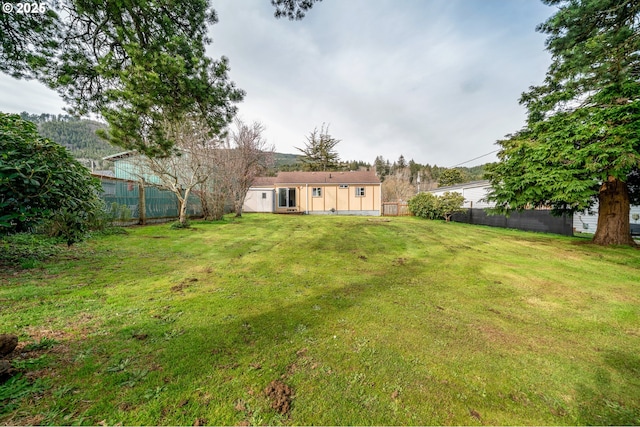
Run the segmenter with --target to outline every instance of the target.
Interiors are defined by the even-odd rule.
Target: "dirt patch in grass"
[[[183,290],[191,286],[191,284],[198,281],[198,279],[196,278],[189,278],[182,281],[178,284],[174,286],[173,286],[169,289],[173,292],[183,292]]]
[[[7,355],[13,352],[18,343],[18,337],[15,335],[0,335],[0,357]]]
[[[271,402],[271,407],[281,414],[284,415],[288,414],[291,408],[291,404],[293,392],[291,388],[286,384],[278,380],[274,380],[264,390],[265,394]]]
[[[500,329],[490,325],[477,325],[476,328],[481,334],[488,342],[493,343],[507,345],[516,345],[521,344],[521,340],[517,337],[507,333]]]

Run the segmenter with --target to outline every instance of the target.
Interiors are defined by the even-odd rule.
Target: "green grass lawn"
[[[172,230],[166,225],[130,228],[128,234],[95,238],[72,249],[59,258],[28,270],[0,272],[0,332],[20,335],[20,349],[14,362],[24,373],[0,387],[0,424],[121,424],[129,425],[258,424],[383,425],[484,424],[640,424],[640,251],[629,248],[604,248],[591,245],[588,240],[417,219],[257,215],[215,223],[196,223],[192,229]],[[275,399],[264,391],[275,380],[282,391]]]

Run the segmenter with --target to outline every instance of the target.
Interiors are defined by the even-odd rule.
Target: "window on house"
[[[312,196],[315,197],[322,197],[322,188],[318,187],[319,188],[312,188]]]
[[[115,196],[116,194],[116,183],[114,182],[109,182],[103,181],[102,183],[103,187],[103,191],[105,195],[110,195]]]
[[[267,193],[263,192],[262,195],[262,199],[266,199],[267,197]]]
[[[341,189],[345,189],[349,187],[349,185],[347,184],[340,184],[339,187]]]
[[[365,195],[365,187],[356,187],[355,193],[356,197],[364,197]]]

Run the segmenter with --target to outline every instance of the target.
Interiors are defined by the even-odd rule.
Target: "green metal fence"
[[[123,205],[127,207],[131,215],[131,219],[135,222],[139,221],[141,217],[140,213],[141,211],[140,184],[135,181],[131,181],[117,178],[102,176],[96,176],[101,180],[103,191],[101,197],[109,207],[115,202],[119,207]],[[145,186],[144,191],[145,220],[168,220],[178,218],[178,203],[177,198],[174,193],[151,186]],[[197,196],[190,194],[187,206],[187,214],[192,217],[202,216],[202,211],[201,202]]]

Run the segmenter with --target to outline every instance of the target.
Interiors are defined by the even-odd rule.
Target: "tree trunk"
[[[145,189],[145,185],[144,181],[140,181],[142,182],[139,182],[139,224],[142,225],[146,225],[146,202]]]
[[[187,220],[187,214],[186,216],[187,206],[188,202],[189,190],[186,190],[183,198],[178,198],[179,202],[179,221],[180,223],[185,224]]]
[[[604,182],[600,188],[598,196],[599,201],[597,229],[592,242],[601,245],[629,245],[636,246],[630,234],[630,222],[629,218],[630,210],[630,202],[627,184],[614,177],[609,176],[606,182]]]
[[[214,193],[210,195],[209,204],[210,220],[217,221],[223,219],[224,215],[225,202],[226,198],[224,194]]]
[[[208,203],[207,198],[204,191],[201,190],[198,195],[199,199],[200,199],[203,217],[204,220],[210,220],[211,215]]]

